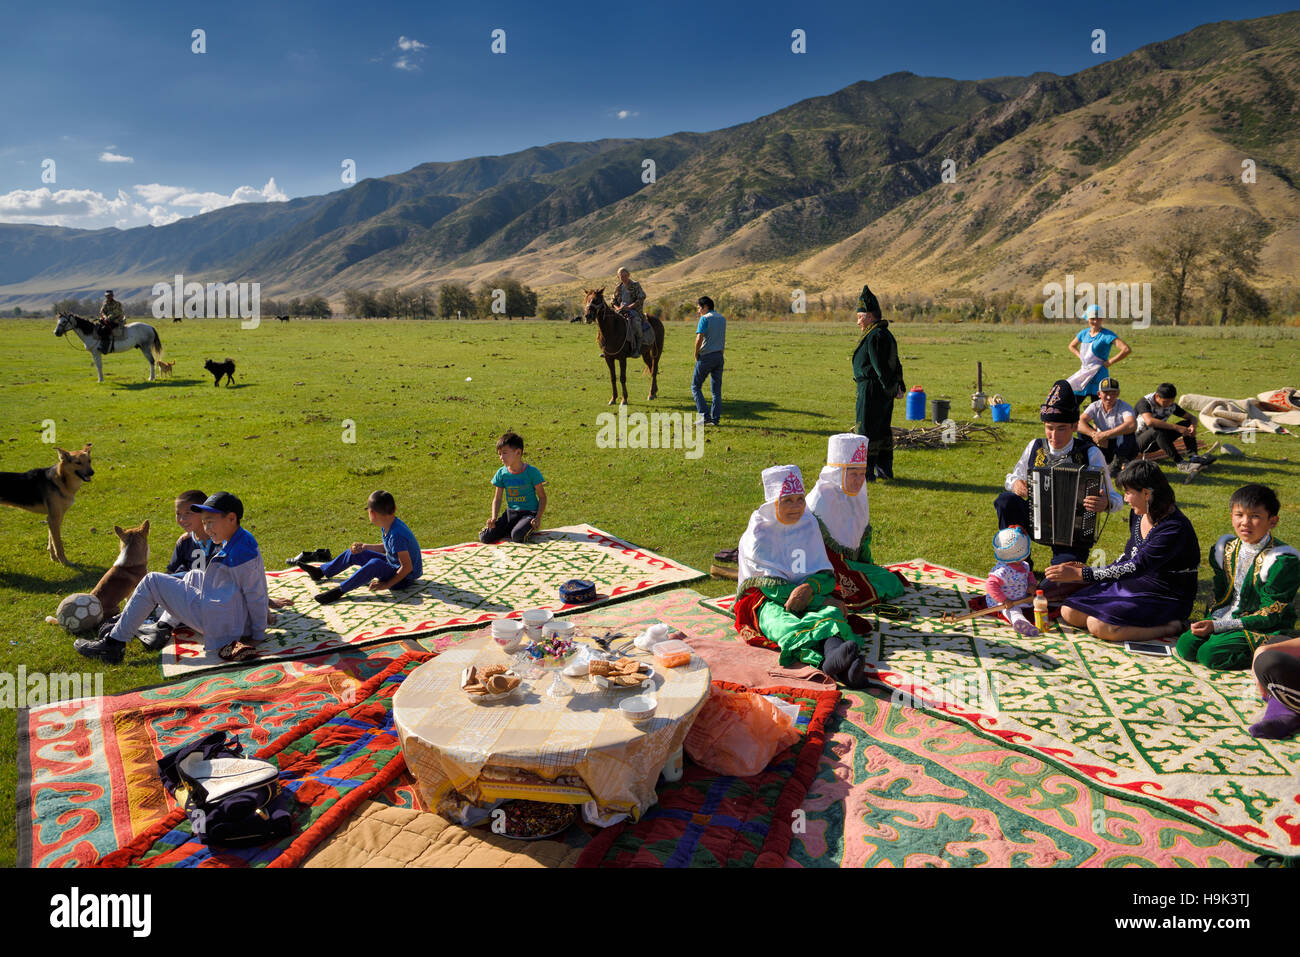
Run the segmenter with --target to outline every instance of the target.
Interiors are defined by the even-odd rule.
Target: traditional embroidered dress
[[[1243,669],[1250,665],[1255,649],[1271,634],[1291,630],[1297,620],[1292,604],[1300,585],[1300,553],[1271,535],[1251,546],[1230,533],[1221,537],[1210,552],[1209,559],[1213,574],[1214,600],[1207,619],[1213,622],[1214,632],[1203,639],[1188,630],[1178,640],[1178,651],[1181,656],[1212,668],[1228,670]]]
[[[891,423],[895,396],[905,386],[895,338],[889,331],[889,322],[878,317],[869,325],[852,355],[852,367],[857,390],[854,431],[869,438],[868,478],[874,480],[877,465],[887,477],[893,478],[892,468],[894,445]],[[858,311],[877,317],[881,315],[879,302],[865,284],[857,305]]]
[[[891,601],[904,593],[905,581],[897,574],[873,563],[871,552],[872,529],[870,523],[868,495],[865,484],[854,494],[847,493],[845,477],[848,467],[867,465],[868,440],[863,436],[847,432],[829,437],[827,463],[807,500],[807,506],[817,519],[830,563],[846,606],[854,610],[884,601]]]
[[[1194,528],[1184,514],[1176,507],[1151,528],[1144,540],[1141,536],[1140,516],[1130,510],[1130,535],[1124,552],[1118,561],[1104,568],[1082,567],[1085,587],[1069,596],[1067,605],[1109,624],[1119,626],[1150,627],[1188,618],[1196,594],[1197,570],[1200,560],[1199,545]]]
[[[754,511],[739,544],[739,579],[735,626],[743,639],[752,644],[779,649],[782,667],[804,664],[822,667],[824,643],[834,636],[861,646],[838,606],[829,604],[836,584],[816,517],[807,508],[794,524],[785,524],[777,517],[776,504],[780,496],[805,493],[801,473],[795,465],[770,467],[762,472],[765,503]],[[802,615],[787,611],[784,606],[794,589],[807,582],[815,593]]]

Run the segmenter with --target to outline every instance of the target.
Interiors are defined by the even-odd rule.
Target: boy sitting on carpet
[[[829,439],[827,461],[812,492],[807,497],[807,506],[818,522],[828,557],[846,607],[856,609],[899,598],[905,590],[905,582],[899,575],[873,563],[871,552],[872,530],[866,489],[868,438],[854,433],[832,435]]]
[[[768,467],[761,473],[766,502],[754,511],[739,546],[739,582],[736,607],[736,629],[748,643],[780,649],[780,665],[811,664],[850,688],[861,688],[867,684],[867,667],[862,655],[861,640],[848,624],[816,517],[806,510],[801,472],[795,465]]]
[[[181,580],[190,570],[198,570],[200,574],[217,550],[216,543],[211,540],[204,529],[200,513],[191,511],[191,505],[202,505],[208,497],[201,490],[189,490],[180,494],[175,500],[175,520],[184,531],[177,541],[172,555],[165,569],[166,573]],[[139,640],[150,650],[161,650],[171,638],[177,625],[193,628],[189,623],[181,621],[169,611],[163,610],[158,613],[157,623],[152,634],[142,633]]]
[[[501,436],[496,447],[502,465],[490,482],[496,489],[492,501],[490,519],[478,536],[481,543],[490,544],[500,541],[508,536],[514,542],[525,542],[541,525],[541,519],[547,504],[544,478],[538,468],[523,461],[524,444],[522,438],[509,430]],[[505,510],[499,513],[504,492]]]
[[[1269,634],[1292,629],[1297,617],[1292,605],[1300,584],[1300,553],[1271,534],[1278,523],[1280,504],[1276,493],[1270,487],[1252,483],[1239,488],[1230,499],[1231,520],[1236,536],[1228,533],[1220,538],[1209,554],[1214,584],[1214,599],[1208,618],[1193,623],[1177,642],[1178,655],[1216,669],[1237,670],[1249,667],[1253,653]]]
[[[190,510],[202,513],[204,530],[220,547],[204,569],[191,569],[182,580],[158,571],[145,574],[118,619],[102,624],[97,638],[74,641],[74,649],[82,655],[114,663],[122,661],[126,642],[132,638],[157,605],[180,620],[194,623],[203,631],[206,650],[218,649],[219,658],[228,661],[242,661],[257,656],[253,643],[263,640],[268,614],[268,592],[263,562],[256,539],[242,527],[243,505],[232,493],[220,492]]]
[[[289,563],[303,570],[316,582],[333,577],[345,569],[356,566],[361,566],[339,586],[332,587],[314,596],[317,603],[326,604],[339,600],[347,593],[367,583],[371,591],[406,587],[415,583],[422,573],[422,557],[418,543],[408,526],[397,517],[394,497],[388,491],[376,490],[368,497],[367,512],[369,522],[382,530],[382,543],[373,545],[356,542],[320,568],[303,561],[294,560]]]

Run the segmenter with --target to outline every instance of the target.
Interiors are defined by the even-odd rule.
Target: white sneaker
[[[708,420],[706,416],[702,414],[697,413],[696,422],[696,427],[702,427],[707,424]]]

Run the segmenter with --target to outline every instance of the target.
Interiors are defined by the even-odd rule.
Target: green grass
[[[527,456],[548,478],[547,526],[587,522],[704,570],[719,548],[734,546],[761,494],[759,471],[769,465],[796,462],[810,481],[823,463],[827,434],[852,428],[854,399],[849,360],[859,332],[844,324],[732,323],[728,338],[722,429],[708,431],[703,456],[689,460],[682,450],[597,448],[597,414],[607,411],[608,379],[589,326],[537,322],[270,322],[246,332],[234,321],[157,323],[169,357],[178,362],[173,378],[148,385],[139,353],[105,359],[106,383],[96,384],[87,354],[52,337],[53,321],[6,320],[8,350],[0,375],[0,469],[15,471],[53,463],[54,451],[40,441],[43,420],[54,420],[59,445],[72,449],[93,441],[94,479],[79,495],[63,526],[69,569],[46,558],[43,517],[0,508],[0,671],[84,672],[101,669],[73,653],[69,636],[42,621],[64,594],[90,589],[117,553],[112,527],[152,519],[153,566],[161,568],[177,535],[171,501],[181,489],[231,490],[244,499],[247,523],[272,568],[300,549],[367,538],[364,504],[370,490],[386,487],[424,547],[472,540],[488,516],[497,435],[509,427],[525,436]],[[922,557],[980,574],[991,565],[992,499],[1037,425],[1037,408],[1052,380],[1078,367],[1065,348],[1072,330],[1062,326],[894,325],[908,382],[952,398],[954,417],[968,417],[977,359],[985,363],[985,392],[1004,394],[1014,415],[1002,444],[966,443],[947,449],[897,453],[898,481],[869,487],[878,561]],[[1166,378],[1183,390],[1236,397],[1283,385],[1300,363],[1297,329],[1125,330],[1134,354],[1114,369],[1130,403]],[[1232,489],[1250,480],[1272,483],[1285,503],[1280,536],[1300,539],[1289,523],[1300,494],[1296,438],[1263,435],[1242,460],[1223,459],[1193,485],[1174,487],[1205,548],[1227,529],[1226,504]],[[689,395],[693,324],[669,323],[658,401],[647,404],[648,380],[629,366],[631,409],[694,412]],[[158,657],[134,642],[123,665],[104,668],[108,694],[159,681]],[[0,789],[6,806],[15,807],[15,714],[0,714]],[[237,362],[236,388],[214,388],[201,362],[229,355]],[[12,815],[0,815],[0,865],[14,863],[15,837]],[[1125,538],[1123,521],[1112,517],[1098,545],[1117,556]],[[713,580],[696,587],[723,595],[732,583]],[[343,443],[344,419],[355,422],[356,443]]]

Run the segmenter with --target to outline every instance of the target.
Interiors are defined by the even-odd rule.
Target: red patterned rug
[[[592,840],[578,860],[577,867],[744,867],[780,867],[785,864],[793,835],[805,829],[806,815],[799,807],[818,769],[826,739],[826,724],[840,698],[840,692],[785,688],[761,688],[758,693],[777,696],[799,706],[800,739],[755,776],[743,778],[722,775],[688,762],[680,782],[660,785],[658,802],[636,824],[624,823],[605,829]],[[752,690],[739,685],[715,681],[713,686],[736,692]]]

